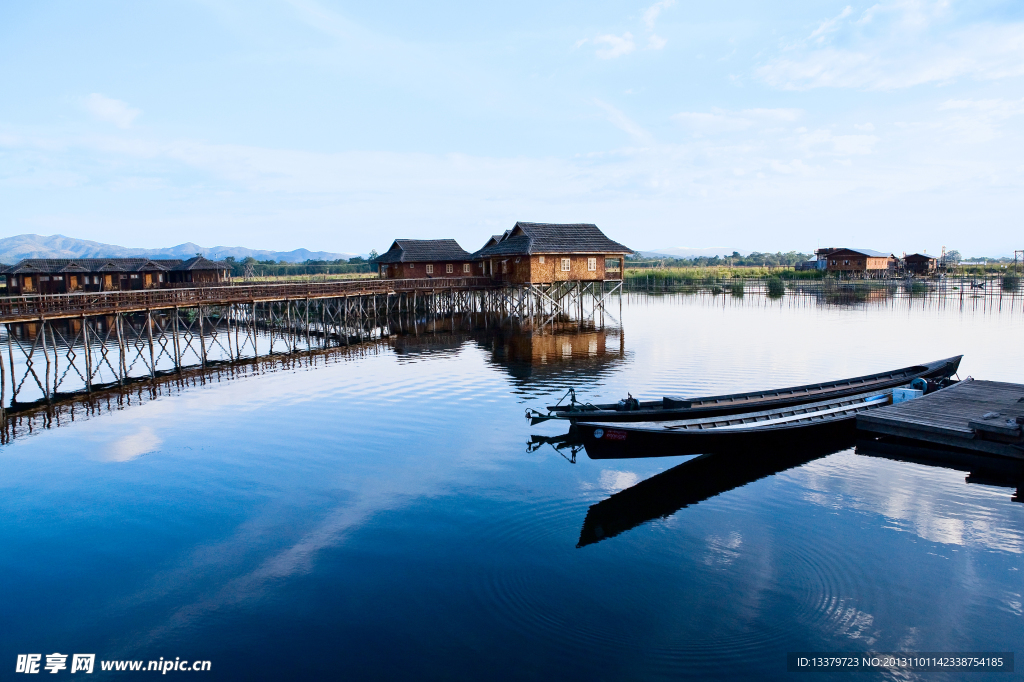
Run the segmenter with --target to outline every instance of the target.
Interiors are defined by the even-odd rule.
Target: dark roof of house
[[[905,259],[922,259],[937,260],[937,257],[929,254],[917,253],[909,254],[905,255]]]
[[[594,224],[554,224],[517,222],[514,228],[506,233],[498,243],[486,246],[476,253],[474,257],[485,257],[515,255],[576,253],[599,254],[632,253],[632,249],[610,239]]]
[[[892,257],[894,254],[867,249],[843,247],[844,248],[836,249],[833,253],[827,254],[831,256],[840,251],[848,251],[869,257],[884,258]]]
[[[226,263],[216,261],[212,261],[202,256],[197,256],[183,261],[177,261],[177,264],[169,267],[168,269],[178,271],[203,270],[230,269]],[[162,260],[158,261],[155,260],[147,262],[157,264],[164,263],[169,264],[175,261],[167,260]]]
[[[396,239],[389,250],[377,258],[376,263],[436,262],[441,261],[467,261],[472,259],[472,255],[466,251],[453,239],[422,240]]]
[[[37,259],[24,259],[2,271],[8,274],[37,274],[78,272],[82,273],[97,272],[133,272],[145,270],[221,270],[230,268],[226,263],[208,260],[200,255],[187,260],[173,259],[122,258]]]

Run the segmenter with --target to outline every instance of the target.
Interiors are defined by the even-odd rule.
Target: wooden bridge
[[[513,320],[542,326],[558,318],[591,319],[605,311],[606,298],[621,290],[621,282],[612,282],[609,292],[604,282],[561,282],[545,285],[496,283],[485,277],[341,281],[280,284],[226,284],[140,290],[15,296],[0,298],[0,348],[6,347],[6,362],[0,361],[0,417],[99,390],[179,372],[184,368],[237,362],[262,356],[288,354],[357,344],[407,330],[414,331],[441,318],[479,316],[482,324],[501,325]]]
[[[426,292],[482,291],[496,288],[490,279],[484,277],[394,280],[362,280],[284,284],[225,284],[188,288],[163,288],[159,289],[18,296],[0,298],[0,323],[30,322],[45,319],[58,319],[208,306],[350,297],[411,295]]]

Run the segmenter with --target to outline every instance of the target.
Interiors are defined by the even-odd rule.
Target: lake
[[[822,296],[789,294],[777,300],[751,295],[627,295],[599,324],[557,324],[542,333],[452,325],[437,332],[392,336],[366,347],[196,385],[18,437],[0,448],[0,639],[7,680],[19,654],[95,653],[97,677],[130,678],[132,674],[100,671],[100,660],[207,660],[212,664],[204,679],[578,680],[782,679],[788,651],[1008,652],[1024,645],[1024,504],[1012,480],[866,453],[849,445],[785,454],[751,452],[706,471],[685,469],[690,457],[598,461],[529,440],[566,432],[559,422],[530,427],[523,412],[556,402],[572,386],[587,400],[725,393],[859,375],[964,353],[959,376],[1024,383],[1022,298],[968,300],[901,296],[838,304]],[[604,515],[600,538],[586,524],[591,507],[618,495],[591,516]],[[665,484],[652,493],[628,491],[660,473]],[[926,679],[961,679],[962,673],[928,673]]]

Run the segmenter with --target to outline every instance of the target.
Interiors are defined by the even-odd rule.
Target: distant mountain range
[[[250,256],[258,260],[269,260],[291,262],[302,262],[306,260],[334,260],[351,258],[358,254],[311,251],[304,248],[286,252],[253,249],[242,247],[203,247],[190,242],[171,247],[154,249],[125,247],[72,238],[61,235],[45,236],[25,234],[0,239],[0,263],[12,264],[24,258],[103,258],[107,257],[190,258],[199,253],[212,260],[221,260],[230,256],[239,261]]]

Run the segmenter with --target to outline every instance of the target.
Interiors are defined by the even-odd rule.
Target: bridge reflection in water
[[[185,389],[278,372],[323,366],[367,355],[393,353],[399,356],[454,351],[470,345],[487,351],[486,361],[507,371],[515,386],[538,373],[556,381],[563,375],[576,382],[581,375],[594,377],[615,365],[625,356],[621,328],[604,325],[602,314],[579,318],[564,314],[512,318],[494,313],[427,312],[353,317],[344,328],[328,333],[316,325],[287,326],[287,312],[283,309],[267,312],[282,326],[260,317],[235,339],[235,326],[222,319],[178,319],[152,314],[141,316],[141,325],[126,314],[119,319],[96,317],[48,321],[45,326],[35,322],[0,325],[0,338],[8,395],[14,390],[0,426],[0,444],[39,430],[77,421],[181,393]],[[162,333],[150,339],[146,326],[151,322]],[[122,324],[120,344],[115,337],[117,324]]]

